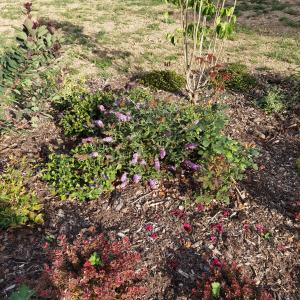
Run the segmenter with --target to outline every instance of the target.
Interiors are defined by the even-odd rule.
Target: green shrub
[[[284,108],[285,107],[283,103],[284,96],[282,94],[278,89],[274,88],[272,89],[270,89],[264,97],[258,101],[258,106],[263,109],[263,110],[269,114],[273,113],[277,113],[281,112]]]
[[[29,222],[39,223],[43,223],[43,216],[40,212],[42,206],[39,202],[35,193],[35,192],[27,188],[25,183],[24,174],[22,171],[16,170],[12,168],[8,168],[5,173],[0,176],[0,228],[6,228],[10,226],[23,225]],[[29,178],[30,174],[27,175]]]
[[[207,108],[196,107],[189,104],[166,103],[160,100],[155,100],[150,94],[147,98],[144,94],[139,100],[136,90],[132,96],[114,98],[122,100],[115,101],[113,96],[108,97],[104,94],[86,95],[74,95],[71,99],[80,99],[84,103],[90,103],[90,107],[84,109],[90,113],[88,118],[81,118],[82,110],[75,110],[71,107],[67,108],[61,120],[66,120],[64,116],[70,116],[81,121],[77,123],[70,123],[66,133],[82,133],[81,128],[90,135],[67,154],[51,154],[48,161],[45,165],[43,175],[44,179],[51,183],[57,193],[64,199],[68,198],[84,200],[97,198],[101,193],[113,190],[118,183],[124,188],[128,183],[146,182],[154,189],[159,183],[160,179],[167,176],[174,176],[174,172],[183,172],[194,179],[200,189],[196,191],[201,201],[210,201],[214,199],[222,201],[229,201],[228,194],[233,182],[242,178],[245,169],[253,165],[251,157],[252,150],[246,150],[235,141],[221,134],[227,122],[226,118],[218,106]],[[99,127],[95,126],[91,120],[98,121]],[[73,131],[71,124],[76,127]]]
[[[97,107],[100,98],[103,103],[112,102],[112,94],[100,92],[95,94],[74,94],[70,96],[66,99],[61,99],[60,108],[64,110],[65,112],[62,119],[61,118],[60,124],[63,128],[65,134],[69,136],[72,135],[86,134],[90,134],[94,131],[93,124],[93,120],[97,115]]]
[[[170,92],[174,93],[179,92],[185,87],[185,78],[181,75],[180,75],[173,71],[168,71],[162,70],[164,71],[154,71],[143,74],[140,79],[140,82],[146,86],[153,88]]]
[[[228,65],[225,71],[229,73],[230,77],[230,79],[225,82],[225,87],[230,90],[237,92],[247,92],[253,88],[254,88],[257,83],[255,77],[250,74],[249,73],[247,66],[242,64],[237,63],[233,63]]]
[[[60,43],[61,41],[61,36],[54,28],[39,24],[39,22],[33,20],[31,13],[31,3],[27,3],[24,5],[26,18],[23,23],[22,29],[17,31],[16,38],[17,45],[6,51],[0,59],[0,93],[3,92],[6,87],[10,87],[17,79],[30,73],[42,66],[49,63],[53,58],[57,56],[61,47]]]

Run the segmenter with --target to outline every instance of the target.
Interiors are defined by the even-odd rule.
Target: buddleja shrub
[[[272,300],[273,298],[268,292],[259,290],[254,281],[243,275],[241,268],[234,263],[229,265],[225,262],[221,262],[217,259],[214,259],[209,273],[204,273],[200,279],[198,277],[196,287],[192,291],[191,299],[199,299],[206,300],[219,299],[234,300],[243,299]]]
[[[220,107],[215,105],[206,108],[198,107],[189,104],[173,103],[157,100],[152,97],[136,97],[138,93],[134,92],[134,97],[127,96],[110,95],[99,93],[94,95],[76,94],[69,98],[61,122],[66,133],[87,134],[79,145],[72,149],[70,153],[58,154],[52,153],[44,167],[43,177],[53,185],[56,192],[63,198],[92,199],[96,198],[103,192],[111,191],[118,185],[124,189],[128,183],[136,184],[140,182],[146,183],[153,189],[158,188],[160,179],[167,176],[175,176],[182,173],[193,179],[198,187],[196,191],[199,200],[208,202],[214,199],[221,201],[229,201],[229,192],[232,185],[235,181],[241,179],[246,168],[253,166],[252,155],[256,152],[252,149],[245,149],[237,142],[226,136],[222,132],[226,124],[227,120]]]
[[[17,45],[11,49],[6,51],[0,60],[1,69],[0,72],[0,92],[3,92],[4,88],[13,84],[17,78],[31,72],[48,63],[55,57],[57,56],[61,47],[61,35],[53,27],[42,25],[37,21],[33,20],[31,13],[32,9],[32,4],[28,2],[24,4],[24,9],[25,19],[23,23],[23,27],[21,30],[17,29],[16,39]]]
[[[31,190],[27,188],[24,178],[24,174],[20,171],[12,168],[8,168],[4,174],[0,175],[0,228],[6,228],[10,226],[24,225],[30,222],[35,223],[43,223],[43,216],[41,213],[42,205],[38,200],[36,194]],[[31,175],[27,175],[28,177]]]
[[[181,27],[176,30],[174,34],[168,34],[169,40],[174,44],[181,41],[183,51],[184,67],[186,78],[186,89],[194,103],[198,101],[199,95],[203,95],[204,88],[207,87],[216,76],[221,67],[220,62],[224,49],[224,41],[230,37],[233,32],[236,21],[236,17],[234,14],[237,0],[233,1],[233,6],[227,6],[229,1],[223,0],[164,0],[168,3],[172,3],[179,9],[181,18]]]
[[[94,299],[104,300],[123,299],[132,300],[146,293],[143,281],[146,274],[146,270],[142,268],[138,269],[138,265],[140,261],[140,255],[136,252],[132,250],[128,238],[124,238],[120,241],[111,242],[106,239],[103,234],[97,235],[93,232],[93,236],[86,237],[81,232],[73,243],[69,243],[63,235],[59,239],[59,247],[53,250],[48,250],[51,262],[50,266],[45,266],[45,273],[38,288],[38,294],[44,298],[55,299],[78,299],[83,300]]]

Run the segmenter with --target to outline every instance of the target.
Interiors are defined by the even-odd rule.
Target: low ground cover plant
[[[24,178],[24,174],[21,170],[17,170],[11,167],[10,166],[0,177],[0,228],[6,228],[12,226],[23,225],[29,223],[43,223],[43,216],[41,212],[42,206],[37,197],[34,191],[26,187],[26,183]],[[31,174],[27,174],[27,178],[29,178]]]
[[[225,87],[229,90],[231,90],[237,92],[242,92],[242,93],[251,91],[251,89],[253,89],[257,83],[257,81],[254,76],[251,75],[246,65],[239,63],[233,63],[228,65],[227,65],[223,71],[221,72],[225,72],[229,74],[229,78],[225,83]]]
[[[65,102],[64,111],[60,123],[67,134],[74,135],[81,138],[81,142],[68,153],[51,153],[44,167],[43,178],[52,184],[56,193],[63,199],[96,199],[101,193],[111,191],[117,187],[124,188],[129,184],[146,183],[153,189],[158,188],[162,178],[167,176],[172,177],[183,174],[192,179],[197,187],[195,191],[199,200],[209,202],[213,199],[229,202],[229,192],[234,182],[242,178],[245,170],[249,167],[254,166],[252,158],[255,149],[245,149],[236,141],[224,135],[222,131],[226,125],[227,120],[219,105],[200,107],[189,104],[169,103],[155,98],[149,94],[139,92],[135,90],[128,95],[117,95],[100,92],[92,95],[83,93],[75,93],[62,100],[60,106]]]
[[[269,89],[264,97],[257,102],[258,106],[263,109],[266,113],[270,114],[275,113],[279,113],[284,110],[285,106],[283,100],[284,102],[284,96],[279,89],[273,88],[274,89]]]
[[[59,236],[59,244],[54,250],[49,250],[47,243],[45,246],[50,258],[50,265],[46,265],[44,274],[36,293],[47,299],[91,299],[111,300],[116,299],[133,300],[144,294],[147,290],[144,285],[143,281],[147,272],[145,268],[139,268],[140,256],[137,252],[132,250],[129,240],[126,236],[120,241],[110,241],[105,238],[103,234],[98,235],[90,228],[90,235],[80,233],[78,237],[72,242],[68,242],[65,236]]]

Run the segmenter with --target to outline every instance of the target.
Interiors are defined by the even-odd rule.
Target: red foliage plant
[[[81,232],[73,243],[68,243],[65,236],[59,237],[59,247],[54,250],[45,250],[50,252],[51,266],[46,265],[40,288],[37,289],[40,296],[52,299],[67,299],[98,300],[112,300],[117,299],[132,300],[146,293],[146,289],[142,282],[147,272],[145,269],[137,269],[140,259],[140,254],[132,250],[129,240],[125,237],[120,241],[110,242],[101,234],[86,238]],[[91,259],[94,254],[98,258],[94,261]],[[45,281],[47,286],[45,289]]]
[[[248,300],[252,299],[261,300],[273,300],[272,296],[266,291],[260,291],[252,280],[242,274],[241,269],[234,263],[230,264],[230,265],[222,261],[218,264],[212,263],[209,274],[204,273],[197,281],[196,287],[192,291],[192,299],[207,300],[215,299],[212,293],[212,283],[216,282],[220,283],[220,297],[217,299],[235,300],[239,299]]]

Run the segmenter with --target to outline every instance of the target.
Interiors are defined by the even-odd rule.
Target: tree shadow
[[[74,24],[68,21],[60,21],[54,20],[47,18],[43,18],[38,21],[42,24],[56,28],[57,30],[60,29],[64,34],[65,44],[70,45],[79,45],[84,46],[90,50],[93,54],[93,58],[91,59],[88,58],[91,62],[97,64],[97,59],[100,58],[104,65],[110,65],[112,60],[114,66],[118,69],[122,69],[123,65],[121,63],[117,63],[115,59],[120,59],[124,60],[133,54],[129,51],[123,51],[109,48],[99,44],[96,37],[93,37],[84,33],[84,27],[79,25]]]
[[[241,187],[245,189],[256,202],[263,205],[268,208],[277,210],[280,214],[291,219],[295,219],[295,214],[299,212],[300,208],[299,204],[300,194],[300,173],[296,166],[296,161],[300,156],[300,80],[292,76],[286,77],[278,74],[268,73],[254,75],[259,83],[259,88],[242,95],[244,99],[239,100],[240,102],[235,109],[239,112],[242,117],[235,117],[235,124],[239,122],[243,123],[244,127],[238,126],[239,135],[243,137],[250,142],[254,142],[258,147],[260,155],[257,161],[259,167],[259,171],[249,171],[247,174],[247,179],[241,182]],[[274,89],[280,91],[285,109],[281,112],[269,114],[265,113],[257,104],[258,100],[267,95],[267,92]]]

